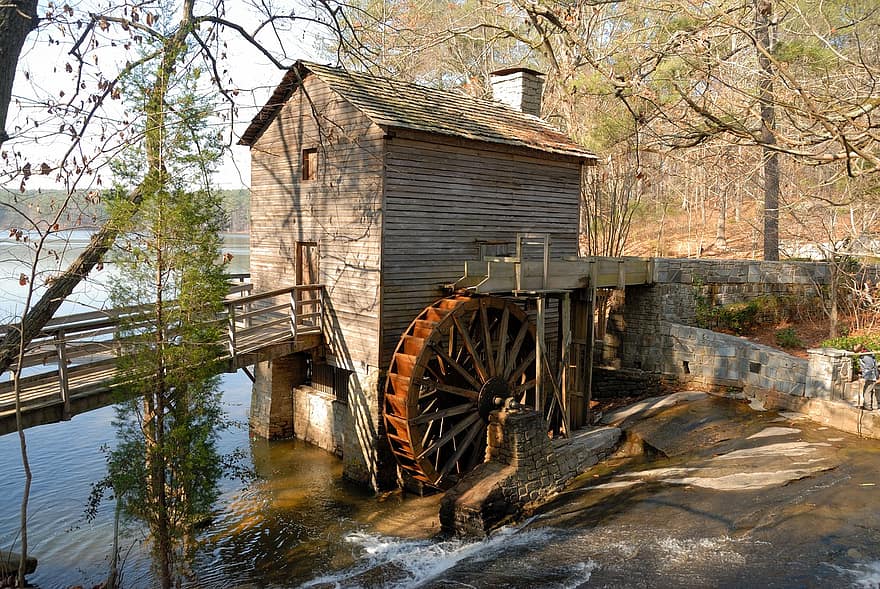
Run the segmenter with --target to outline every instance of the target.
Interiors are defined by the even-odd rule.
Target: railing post
[[[235,307],[234,303],[227,306],[227,336],[229,349],[231,357],[234,360],[236,356],[236,330]]]
[[[57,356],[59,381],[62,404],[62,420],[68,420],[71,418],[70,395],[68,367],[68,360],[66,350],[65,332],[60,330],[55,334]]]
[[[317,302],[318,323],[320,334],[324,335],[324,290],[323,286],[319,286],[317,290],[317,296],[318,304]]]
[[[291,332],[294,338],[297,338],[298,325],[297,310],[298,290],[295,289],[290,292],[290,322]]]

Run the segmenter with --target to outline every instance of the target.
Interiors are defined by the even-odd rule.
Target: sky
[[[78,121],[50,115],[39,102],[46,96],[52,96],[60,104],[68,100],[76,86],[76,66],[70,73],[66,65],[77,63],[69,54],[77,30],[73,27],[65,29],[55,25],[41,28],[28,37],[18,65],[7,127],[15,140],[3,145],[5,151],[22,154],[17,163],[11,158],[0,161],[4,167],[0,173],[0,186],[13,193],[20,187],[21,177],[13,172],[27,160],[35,170],[43,161],[52,166],[71,145],[71,136],[59,136],[57,132],[61,123],[78,125]],[[284,75],[280,70],[233,31],[227,30],[224,36],[228,41],[228,76],[237,92],[238,109],[233,118],[231,155],[226,158],[214,178],[215,185],[225,188],[248,187],[250,176],[248,148],[234,144]],[[322,32],[317,25],[299,25],[276,36],[267,28],[258,37],[282,63],[291,64],[297,59],[321,60],[318,37]],[[98,64],[90,63],[88,73],[117,71],[126,60],[137,59],[136,46],[127,50],[118,42],[114,48],[108,44],[89,55],[90,62],[97,56]],[[268,0],[227,0],[227,18],[252,31],[258,22],[250,2],[261,3]],[[77,18],[108,8],[108,0],[69,1]],[[36,174],[27,181],[27,188],[63,188],[52,173],[46,176]],[[272,5],[306,15],[314,14],[299,2],[287,0]],[[230,136],[229,124],[217,118],[214,123],[228,141]],[[107,113],[108,118],[126,118],[116,102]],[[106,188],[111,182],[109,170],[101,172],[101,186]],[[49,2],[41,1],[39,11],[41,16],[53,8]],[[80,187],[95,189],[99,186],[93,181],[81,183]],[[100,118],[89,123],[92,130],[100,129]],[[89,150],[87,146],[83,151],[88,159]],[[114,37],[121,37],[118,28]],[[92,140],[98,141],[99,131]]]

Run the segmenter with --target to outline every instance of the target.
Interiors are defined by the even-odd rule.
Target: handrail
[[[124,319],[148,309],[151,305],[141,305],[58,317],[33,340],[22,364],[24,373],[21,381],[34,387],[28,394],[28,404],[62,402],[63,415],[69,415],[71,397],[84,387],[95,387],[95,379],[88,380],[89,366],[104,367],[121,352],[113,329]],[[223,300],[223,309],[213,321],[227,325],[227,332],[220,342],[225,352],[221,358],[235,361],[237,357],[272,345],[295,341],[299,334],[322,334],[324,329],[323,284],[293,286],[256,293],[249,287],[245,296],[232,296]],[[0,382],[0,413],[8,409],[7,402],[13,386],[11,382]],[[100,376],[106,380],[111,376]]]

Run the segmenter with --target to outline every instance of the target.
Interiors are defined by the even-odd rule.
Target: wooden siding
[[[452,282],[462,274],[465,260],[479,258],[480,241],[514,241],[517,232],[549,233],[552,237],[551,256],[577,255],[578,213],[581,171],[581,160],[500,146],[406,132],[397,134],[387,140],[385,180],[385,222],[382,245],[382,366],[386,366],[401,334],[419,311],[442,295],[440,285]]]
[[[367,365],[378,366],[379,308],[383,132],[314,75],[305,81],[305,92],[296,91],[252,147],[251,216],[251,271],[256,288],[260,290],[285,286],[295,283],[296,242],[316,242],[318,246],[320,282],[326,285],[331,357],[327,361],[346,369],[364,371]],[[302,180],[302,150],[310,148],[318,149],[318,171],[316,180]]]

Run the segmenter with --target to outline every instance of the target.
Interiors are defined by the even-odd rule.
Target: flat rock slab
[[[618,445],[622,432],[617,427],[601,427],[579,430],[571,438],[553,442],[548,454],[537,463],[518,463],[514,465],[504,465],[497,462],[485,462],[469,473],[443,496],[440,508],[440,522],[444,532],[478,537],[484,535],[501,523],[519,518],[527,506],[533,507],[547,500],[570,482],[612,453]],[[556,476],[548,476],[551,471]]]
[[[649,398],[604,415],[601,422],[607,425],[619,425],[630,419],[641,420],[664,409],[678,404],[708,398],[708,393],[697,391],[687,391]]]
[[[0,550],[0,575],[12,575],[17,574],[20,560],[20,554],[10,551],[6,551]],[[28,556],[26,560],[26,574],[32,574],[36,569],[38,562],[36,558]]]
[[[747,439],[754,439],[766,437],[770,437],[792,435],[800,433],[800,429],[788,427],[769,427],[748,437]]]

